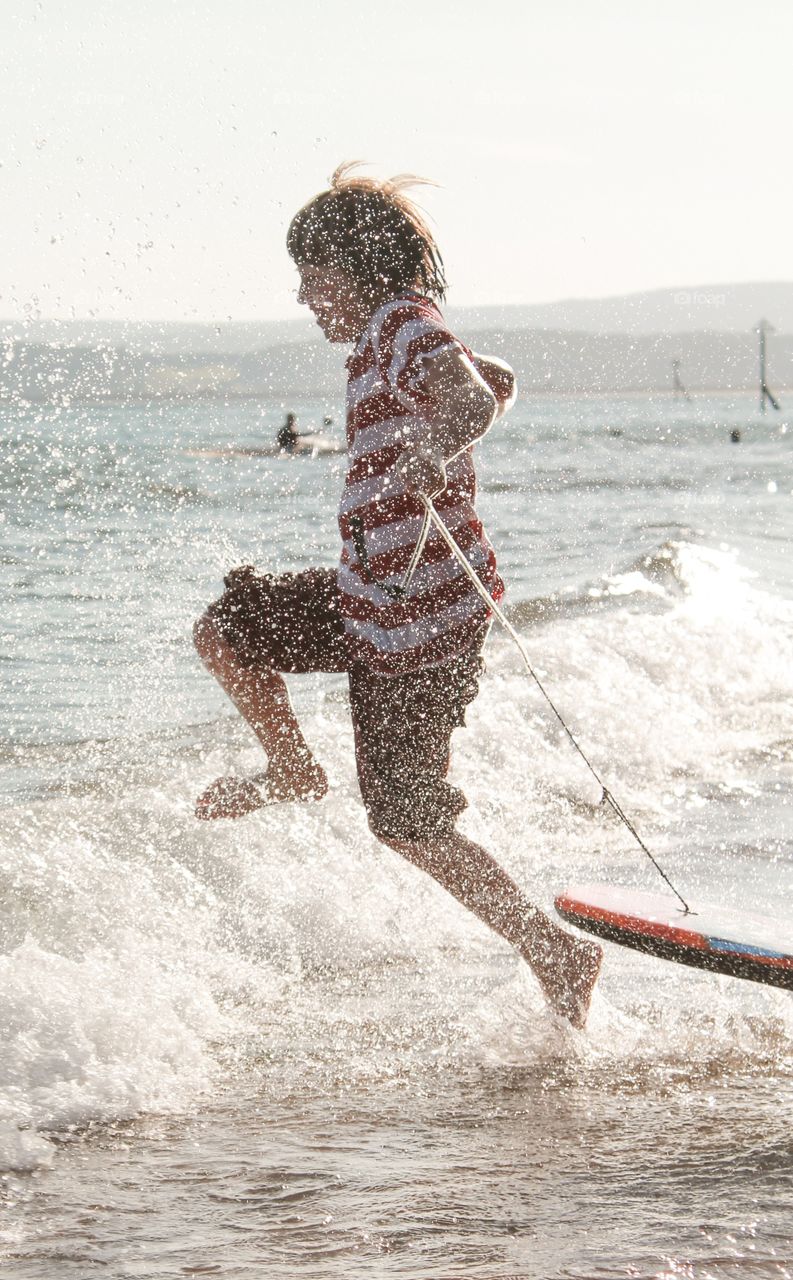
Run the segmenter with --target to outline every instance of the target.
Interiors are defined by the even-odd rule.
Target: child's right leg
[[[327,777],[310,750],[294,713],[283,676],[273,669],[253,669],[243,666],[211,616],[204,614],[194,627],[194,644],[206,667],[213,674],[258,738],[268,758],[267,773],[250,780],[229,777],[218,779],[196,801],[196,816],[203,819],[220,817],[235,818],[259,808],[264,802],[319,799],[327,792]]]
[[[248,566],[228,575],[225,594],[206,611],[194,628],[194,640],[199,655],[255,733],[268,758],[267,772],[250,779],[227,777],[216,780],[200,797],[195,810],[198,818],[236,818],[274,801],[320,799],[327,790],[327,776],[314,758],[293,711],[282,672],[346,671],[343,625],[338,615],[335,573],[315,569],[279,578],[257,574]]]

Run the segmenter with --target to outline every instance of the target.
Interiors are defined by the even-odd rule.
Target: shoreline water
[[[53,409],[74,408],[144,406],[215,404],[230,407],[237,403],[254,402],[283,411],[295,403],[295,397],[284,394],[272,394],[260,390],[237,392],[225,390],[187,393],[110,395],[106,397],[83,397],[69,393],[49,399],[0,398],[0,410]],[[616,402],[637,399],[663,404],[671,402],[682,407],[687,403],[672,387],[642,388],[622,387],[584,390],[534,386],[524,380],[521,384],[521,401],[563,400],[570,401],[599,401]],[[686,387],[691,404],[717,399],[744,400],[753,395],[759,405],[759,388],[752,384],[729,387],[691,384]],[[780,397],[793,395],[793,385],[774,383],[774,391]],[[321,393],[303,389],[301,399],[321,400]],[[778,411],[785,417],[783,405],[780,411],[769,409],[765,417],[772,423]]]
[[[295,701],[332,782],[328,800],[309,809],[267,811],[236,824],[194,824],[192,800],[213,775],[259,768],[257,747],[203,675],[190,649],[190,625],[232,563],[253,560],[277,570],[333,561],[340,460],[187,460],[183,447],[275,429],[281,410],[272,403],[265,416],[198,406],[16,419],[3,444],[6,556],[0,570],[16,604],[5,622],[4,762],[9,768],[0,853],[4,900],[0,905],[0,1145],[12,1170],[4,1175],[0,1256],[10,1280],[104,1274],[158,1280],[208,1266],[229,1277],[364,1277],[696,1275],[785,1277],[793,1266],[791,1152],[785,1118],[793,1097],[793,1009],[788,993],[692,972],[610,946],[590,1028],[577,1038],[548,1017],[535,986],[510,952],[368,833],[356,791],[344,686],[338,676],[295,681]],[[509,584],[511,604],[544,682],[665,865],[697,896],[774,912],[793,897],[790,706],[793,699],[793,456],[784,412],[769,433],[747,399],[731,411],[752,426],[740,450],[725,441],[722,415],[703,406],[559,403],[524,404],[480,447],[481,506]],[[655,889],[654,875],[599,806],[596,791],[538,702],[507,642],[493,634],[482,689],[455,744],[454,775],[471,800],[463,823],[546,908],[566,882],[596,878]],[[307,401],[296,406],[307,422],[328,407]]]

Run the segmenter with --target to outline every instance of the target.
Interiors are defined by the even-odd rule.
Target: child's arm
[[[433,404],[427,415],[427,436],[420,446],[406,449],[398,467],[409,491],[432,494],[445,486],[444,465],[484,435],[493,422],[514,403],[516,392],[514,374],[504,362],[490,357],[474,356],[473,363],[460,351],[448,350],[433,358],[425,357],[421,390]]]
[[[473,353],[473,365],[495,396],[497,401],[496,420],[513,406],[517,395],[517,384],[513,371],[506,362],[496,357],[487,357]]]

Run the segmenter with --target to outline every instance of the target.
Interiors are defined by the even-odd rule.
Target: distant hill
[[[550,392],[576,394],[673,391],[673,362],[679,362],[679,375],[689,392],[754,390],[758,384],[758,339],[755,333],[721,333],[712,331],[677,334],[605,334],[551,330],[514,329],[482,331],[465,336],[474,349],[502,356],[514,367],[523,393]],[[767,378],[772,389],[793,388],[793,336],[772,333],[767,339]]]
[[[459,326],[480,329],[548,329],[598,333],[643,334],[679,334],[696,331],[745,332],[752,329],[764,317],[781,333],[793,334],[793,283],[789,282],[684,286],[598,299],[571,299],[541,304],[459,309],[449,314]]]
[[[757,321],[764,316],[776,327],[768,339],[768,377],[772,389],[793,388],[793,283],[707,286],[700,289],[665,290],[600,300],[575,300],[529,307],[450,309],[448,319],[472,349],[501,355],[515,367],[523,392],[587,393],[672,390],[672,361],[680,361],[680,375],[690,391],[755,389],[757,382]],[[343,384],[345,348],[327,345],[309,316],[284,323],[168,324],[117,322],[38,322],[24,327],[0,324],[0,403],[141,399],[264,397],[338,399]]]
[[[0,360],[0,403],[86,402],[112,400],[261,397],[282,400],[317,398],[337,402],[343,390],[345,351],[320,341],[282,343],[242,354],[185,353],[163,354],[108,347],[93,348],[26,343],[7,345],[5,361]],[[680,361],[680,375],[689,391],[750,390],[757,386],[758,352],[755,334],[709,332],[685,334],[632,335],[525,329],[459,330],[472,349],[504,357],[515,369],[522,394],[551,392],[573,394],[671,391],[673,382],[673,361]],[[793,336],[774,334],[768,338],[768,379],[773,390],[793,389]]]
[[[311,315],[306,313],[295,319],[279,321],[237,321],[185,323],[177,322],[107,320],[42,320],[23,323],[0,320],[0,342],[19,342],[100,348],[104,347],[121,348],[135,353],[152,352],[163,355],[196,354],[239,354],[287,342],[313,341],[319,334]]]
[[[793,282],[686,286],[597,299],[573,299],[528,305],[447,308],[449,322],[462,331],[548,329],[591,333],[644,334],[714,331],[748,332],[764,316],[781,333],[793,334]],[[167,355],[189,352],[199,354],[241,354],[286,343],[315,341],[320,336],[310,314],[283,321],[220,321],[213,323],[146,322],[103,320],[0,322],[0,342],[7,341],[94,347],[107,346]]]

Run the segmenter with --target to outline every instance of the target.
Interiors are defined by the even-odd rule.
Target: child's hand
[[[430,498],[439,493],[445,488],[447,483],[445,466],[441,454],[426,448],[415,447],[405,449],[398,460],[396,466],[397,473],[403,481],[406,491],[411,494],[422,494]]]

